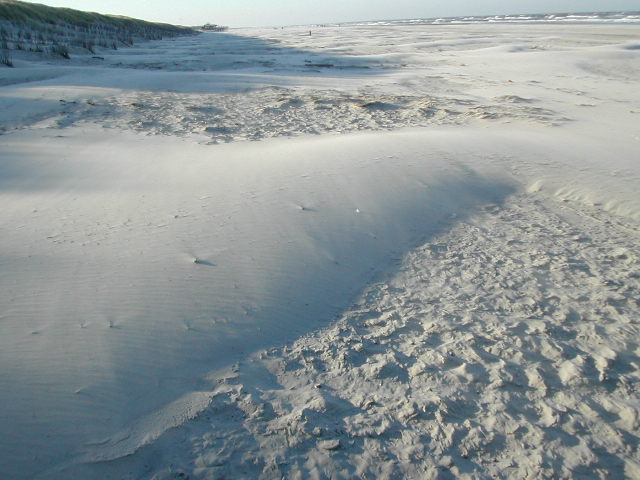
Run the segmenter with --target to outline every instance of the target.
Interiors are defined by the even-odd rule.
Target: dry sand
[[[78,56],[66,63],[24,57],[14,59],[17,69],[0,69],[0,195],[3,236],[0,242],[0,471],[4,478],[164,479],[279,478],[640,478],[639,429],[640,181],[640,29],[637,25],[329,26],[315,29],[251,30],[170,40],[105,54],[103,60]]]

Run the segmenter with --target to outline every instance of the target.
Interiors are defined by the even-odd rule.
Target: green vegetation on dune
[[[192,28],[152,22],[120,16],[107,15],[14,0],[0,0],[0,48],[3,53],[0,57],[0,63],[9,66],[10,61],[1,61],[11,57],[6,53],[10,50],[21,50],[54,55],[69,58],[69,49],[83,49],[94,54],[96,47],[116,49],[120,46],[130,46],[137,40],[154,40],[181,35],[187,35],[196,33]]]
[[[60,24],[65,24],[88,27],[95,24],[100,23],[133,30],[146,29],[152,29],[177,34],[191,32],[190,28],[161,23],[157,23],[125,17],[112,15],[105,15],[92,12],[87,12],[66,8],[51,7],[45,5],[12,0],[0,0],[0,19],[7,20],[13,23],[22,24],[28,24],[41,23],[53,25]]]

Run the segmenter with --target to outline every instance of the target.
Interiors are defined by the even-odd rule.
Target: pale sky
[[[640,10],[640,0],[434,0],[200,0],[35,0],[40,3],[102,13],[122,15],[153,21],[185,25],[199,25],[209,22],[235,27],[248,26],[273,26],[389,19],[423,18],[466,15],[484,15],[522,13],[543,13]]]

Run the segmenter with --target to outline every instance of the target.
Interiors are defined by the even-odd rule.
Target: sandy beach
[[[435,479],[640,478],[640,24],[534,24],[432,25],[364,24],[230,30],[154,41],[64,60],[15,54],[12,68],[0,68],[0,430],[0,472],[4,479]]]

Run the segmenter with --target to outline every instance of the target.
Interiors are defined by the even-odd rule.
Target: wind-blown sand
[[[451,25],[447,26],[350,26],[309,29],[251,30],[174,39],[103,54],[104,60],[76,55],[70,62],[16,58],[16,69],[0,69],[0,220],[3,229],[0,250],[0,470],[4,478],[577,478],[639,478],[639,288],[640,28],[636,25]]]

